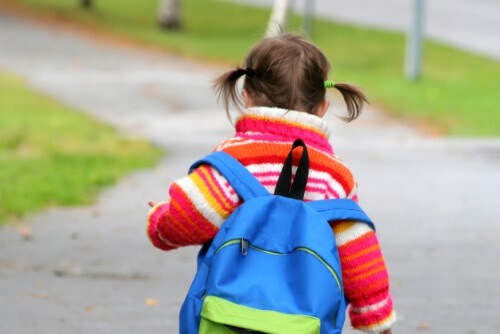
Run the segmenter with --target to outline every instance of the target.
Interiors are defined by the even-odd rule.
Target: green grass
[[[500,136],[500,114],[497,110],[500,82],[500,67],[499,62],[427,41],[424,46],[425,55],[421,81],[411,83],[403,78],[405,37],[401,34],[362,28],[318,20],[313,39],[325,52],[334,65],[331,80],[353,82],[362,86],[373,104],[397,116],[424,124],[429,124],[446,135],[459,136]],[[184,28],[179,32],[169,32],[159,29],[155,22],[157,1],[115,0],[95,0],[95,7],[90,11],[80,9],[77,0],[0,0],[20,4],[56,19],[78,24],[119,35],[127,36],[132,40],[162,48],[178,54],[232,65],[239,64],[252,44],[259,40],[264,33],[269,16],[269,10],[236,5],[227,1],[205,0],[182,0]],[[300,28],[301,19],[295,15],[291,21],[291,28]]]
[[[51,99],[32,91],[18,78],[0,73],[0,224],[50,206],[63,205],[76,205],[90,203],[95,196],[103,187],[111,185],[120,177],[133,170],[152,166],[163,153],[145,141],[128,139],[112,128],[92,120],[87,116],[63,106]]]
[[[366,89],[372,101],[395,115],[420,122],[429,123],[446,134],[457,136],[500,136],[500,115],[498,111],[500,79],[500,64],[492,60],[464,52],[429,41],[425,42],[422,75],[421,81],[413,82],[404,79],[405,37],[401,34],[356,28],[320,22],[317,30],[324,31],[334,26],[335,36],[329,36],[325,34],[318,34],[316,40],[319,46],[329,55],[334,67],[333,71],[335,79],[356,82]],[[338,45],[349,47],[339,49]],[[350,41],[358,41],[350,45]]]

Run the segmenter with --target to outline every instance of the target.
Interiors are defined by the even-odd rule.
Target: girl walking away
[[[275,192],[276,185],[292,143],[298,138],[302,139],[308,150],[310,166],[303,200],[307,202],[330,199],[351,199],[357,202],[357,192],[355,180],[350,170],[334,153],[329,140],[329,130],[323,118],[329,106],[326,96],[326,88],[337,88],[346,102],[348,114],[343,119],[350,121],[358,117],[366,99],[362,92],[349,84],[328,82],[330,65],[324,54],[312,43],[303,37],[293,34],[285,33],[279,36],[262,40],[251,49],[242,66],[228,72],[216,79],[214,88],[224,103],[227,115],[232,103],[242,108],[235,122],[235,135],[218,145],[215,151],[223,151],[238,160],[271,194]],[[242,204],[243,200],[219,171],[207,164],[201,164],[187,176],[174,182],[169,189],[170,200],[160,202],[148,202],[152,207],[148,215],[147,233],[153,246],[166,251],[189,245],[201,245],[211,241],[215,236],[228,216]],[[353,328],[364,332],[390,334],[396,317],[389,289],[388,273],[375,232],[369,225],[355,221],[330,222],[334,233],[341,264],[343,288],[346,298],[350,304],[348,311]],[[293,165],[297,166],[302,150],[293,150]],[[240,78],[245,80],[240,94],[237,83]]]

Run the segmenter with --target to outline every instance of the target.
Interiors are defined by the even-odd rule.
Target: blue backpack
[[[372,222],[353,200],[339,199],[303,202],[309,167],[309,160],[305,144],[299,139],[294,142],[278,180],[275,195],[270,194],[263,186],[243,165],[226,153],[216,151],[192,165],[191,170],[202,164],[209,164],[218,170],[228,181],[244,201],[226,220],[211,243],[204,245],[199,252],[197,272],[182,307],[180,315],[180,334],[220,334],[251,333],[290,334],[332,334],[341,333],[345,317],[347,302],[344,296],[340,262],[335,240],[329,221],[351,220],[364,222],[373,227]],[[292,150],[302,145],[302,155],[292,185]]]

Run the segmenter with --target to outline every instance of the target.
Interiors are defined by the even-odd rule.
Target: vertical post
[[[175,30],[180,29],[181,25],[180,0],[159,0],[158,5],[158,10],[157,17],[158,23],[162,28],[166,29]]]
[[[266,37],[270,37],[278,35],[282,30],[286,30],[288,22],[288,17],[290,4],[290,0],[275,0],[268,26],[266,34]]]
[[[315,0],[305,0],[304,8],[303,23],[303,28],[309,37],[312,37],[314,30],[315,7]]]
[[[408,31],[406,53],[406,79],[414,81],[419,79],[421,70],[422,56],[422,35],[424,15],[424,0],[412,0],[411,24]]]

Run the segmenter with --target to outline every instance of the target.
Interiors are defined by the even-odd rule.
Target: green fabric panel
[[[314,317],[303,315],[294,315],[277,312],[256,309],[236,304],[214,296],[207,296],[205,298],[201,314],[202,318],[200,324],[200,334],[235,334],[223,325],[228,325],[262,332],[272,334],[320,334],[320,320]]]

